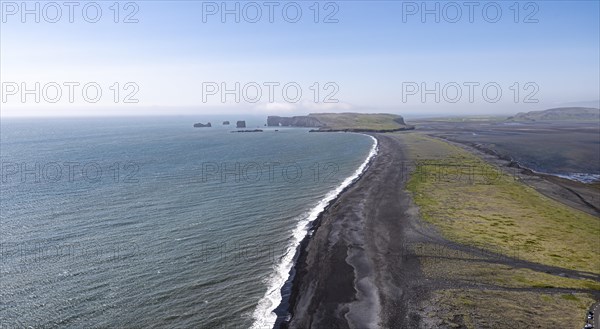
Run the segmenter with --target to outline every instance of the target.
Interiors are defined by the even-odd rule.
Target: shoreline
[[[289,306],[290,319],[282,322],[274,328],[342,328],[413,327],[419,322],[419,316],[413,308],[427,293],[416,255],[410,246],[426,234],[418,221],[416,208],[404,187],[406,177],[398,167],[407,157],[403,143],[392,135],[384,134],[373,134],[379,143],[379,152],[361,178],[343,193],[320,215],[319,226],[305,243],[294,268],[295,272]]]
[[[293,310],[297,303],[300,291],[299,286],[303,279],[306,269],[301,265],[306,261],[307,255],[307,247],[312,240],[315,234],[322,224],[323,218],[328,211],[343,195],[347,191],[360,181],[370,168],[373,162],[379,154],[379,141],[373,136],[365,134],[365,136],[371,137],[374,141],[373,149],[375,153],[366,159],[364,168],[357,177],[330,201],[324,209],[320,212],[315,220],[311,222],[306,235],[298,246],[289,278],[282,289],[282,295],[285,288],[288,290],[287,300],[283,300],[276,310],[280,309],[281,314],[277,314],[277,320],[274,326],[275,329],[288,329],[294,314]]]
[[[282,285],[274,289],[268,289],[265,295],[261,299],[254,312],[254,322],[252,328],[264,328],[265,325],[272,326],[266,321],[260,317],[261,304],[265,303],[273,291],[280,291],[280,298],[275,308],[269,307],[268,311],[275,315],[272,327],[276,328],[291,318],[290,306],[290,302],[293,290],[293,285],[297,270],[297,264],[303,253],[302,252],[321,223],[323,215],[340,197],[346,191],[362,178],[369,168],[373,160],[378,155],[378,140],[374,137],[366,134],[362,134],[372,139],[373,143],[366,158],[353,174],[344,179],[341,184],[330,190],[318,204],[309,210],[309,214],[307,218],[308,222],[299,221],[295,231],[303,230],[304,234],[296,246],[291,245],[289,248],[293,249],[293,255],[290,261],[283,260],[278,266],[283,268],[289,264],[290,268],[286,273],[286,278]],[[310,218],[313,211],[318,210],[322,203],[325,203],[312,220]],[[274,277],[282,271],[275,270]]]

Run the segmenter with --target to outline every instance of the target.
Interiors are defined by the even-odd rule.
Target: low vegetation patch
[[[409,127],[405,124],[402,116],[391,114],[373,114],[351,113],[314,113],[309,115],[310,116],[316,118],[326,126],[324,130],[330,129],[337,130],[351,129],[356,130],[394,130],[403,129]]]
[[[470,153],[454,145],[415,133],[401,135],[408,147],[416,167],[407,185],[420,209],[421,217],[438,228],[446,238],[461,243],[480,247],[492,251],[505,250],[512,256],[537,263],[600,274],[600,259],[597,255],[600,232],[600,220],[593,216],[574,209],[546,197]]]
[[[494,258],[480,257],[467,253],[454,250],[440,245],[422,244],[414,248],[415,254],[420,257],[421,269],[426,277],[433,279],[454,280],[466,283],[495,285],[500,287],[515,288],[557,288],[580,289],[600,290],[600,282],[589,279],[584,280],[561,277],[524,268],[517,268],[507,265],[493,263]]]
[[[594,301],[588,294],[543,294],[528,292],[458,289],[449,289],[435,292],[432,299],[433,305],[423,309],[424,314],[433,313],[428,317],[439,319],[430,327],[441,328],[579,328],[583,326],[586,312],[588,308]]]

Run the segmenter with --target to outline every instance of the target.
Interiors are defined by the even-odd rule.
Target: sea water
[[[223,120],[230,120],[234,126],[238,118],[153,117],[149,118],[120,118],[2,119],[0,145],[2,180],[0,191],[0,327],[129,328],[191,327],[198,328],[246,328],[272,325],[275,319],[272,311],[281,300],[280,288],[287,278],[296,244],[306,233],[306,226],[330,200],[364,168],[365,160],[374,153],[374,140],[368,136],[346,133],[312,133],[300,128],[265,128],[261,119],[249,120],[247,129],[263,128],[264,132],[232,133],[236,127],[220,125]],[[210,121],[213,128],[193,128],[192,123]]]

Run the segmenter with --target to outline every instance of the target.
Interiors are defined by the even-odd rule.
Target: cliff
[[[298,116],[288,117],[272,116],[268,116],[267,121],[267,126],[273,126],[296,127],[309,127],[313,128],[324,127],[325,125],[315,118],[310,116]]]
[[[283,117],[275,116],[269,116],[267,119],[267,126],[307,127],[319,129],[313,131],[338,131],[361,132],[388,132],[414,129],[414,127],[405,123],[404,119],[401,115],[378,113],[312,113],[306,116]]]

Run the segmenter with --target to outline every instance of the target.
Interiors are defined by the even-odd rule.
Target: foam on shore
[[[366,169],[371,160],[377,153],[378,142],[374,137],[370,136],[373,140],[373,145],[366,159],[354,173],[343,181],[340,185],[330,192],[313,208],[304,216],[300,219],[292,233],[290,242],[286,251],[279,263],[274,269],[274,272],[269,279],[267,284],[268,290],[258,304],[253,314],[254,321],[252,329],[258,329],[273,328],[277,318],[274,309],[278,307],[282,301],[282,297],[281,290],[290,276],[290,272],[294,266],[295,256],[299,245],[309,232],[311,224],[339,194],[359,178]]]

